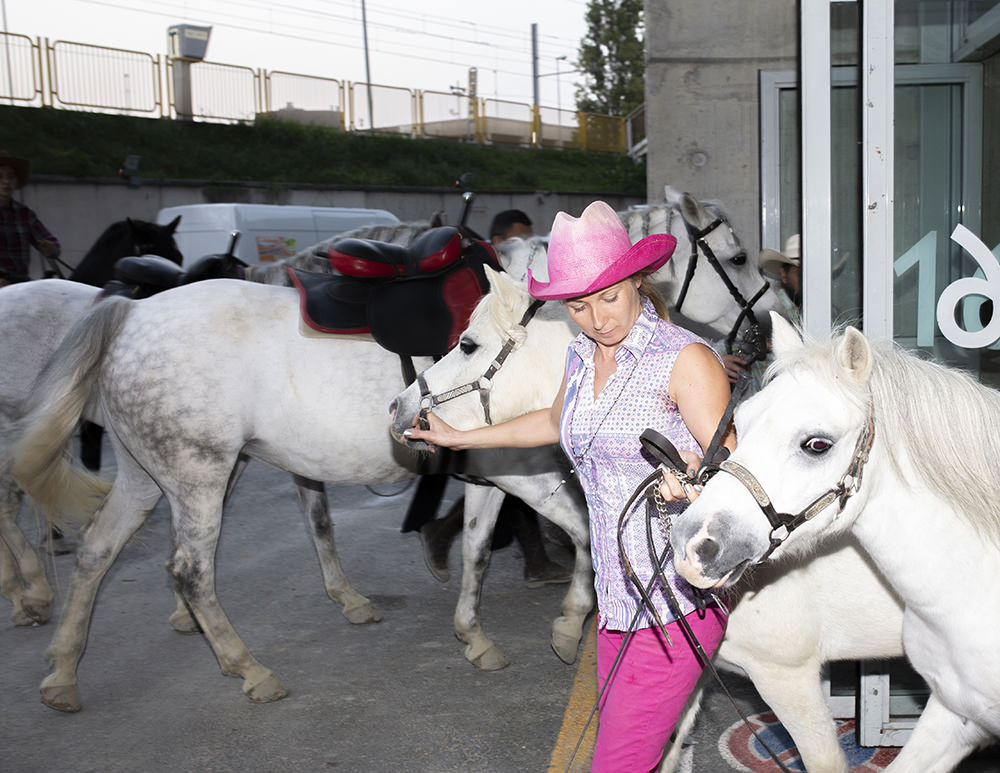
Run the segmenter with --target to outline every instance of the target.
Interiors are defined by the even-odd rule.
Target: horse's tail
[[[104,356],[133,305],[132,301],[119,297],[112,297],[97,304],[72,327],[40,374],[27,401],[23,418],[18,422],[16,439],[11,450],[11,469],[17,483],[37,503],[49,522],[59,526],[65,516],[89,519],[112,487],[110,483],[72,464],[68,450],[69,443],[95,385]]]

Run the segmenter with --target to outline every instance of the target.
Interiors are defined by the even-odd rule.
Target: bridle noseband
[[[732,353],[733,345],[744,320],[748,321],[750,325],[746,338],[748,349],[744,354],[749,355],[747,359],[751,361],[761,358],[766,354],[766,343],[760,329],[759,322],[752,308],[760,300],[771,286],[766,280],[753,297],[748,301],[728,276],[720,262],[704,238],[721,225],[728,224],[723,217],[718,217],[708,225],[700,229],[692,224],[678,212],[674,212],[680,216],[687,230],[691,249],[690,256],[684,280],[675,308],[680,314],[696,269],[700,250],[704,255],[740,308],[740,312],[726,339],[727,352]]]
[[[431,393],[422,372],[416,377],[420,392],[420,408],[418,416],[418,426],[422,429],[429,429],[427,414],[439,405],[474,391],[478,392],[483,409],[486,423],[492,425],[489,403],[493,377],[502,366],[509,355],[520,345],[521,341],[508,331],[501,349],[482,376],[472,381],[437,395]],[[545,302],[541,300],[534,300],[527,309],[516,327],[523,330]]]
[[[867,420],[858,437],[852,457],[847,468],[837,483],[796,514],[777,512],[769,496],[751,472],[737,462],[727,459],[717,463],[704,464],[698,472],[698,482],[703,485],[719,471],[728,473],[738,480],[752,496],[772,527],[769,537],[770,546],[758,562],[766,560],[788,537],[795,529],[807,522],[836,501],[839,501],[839,512],[844,510],[848,500],[860,490],[864,470],[875,438],[874,418],[870,408]]]

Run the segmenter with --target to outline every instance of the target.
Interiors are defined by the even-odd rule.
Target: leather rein
[[[491,426],[492,422],[490,411],[490,395],[492,387],[492,380],[512,351],[518,347],[523,339],[513,336],[513,329],[506,333],[504,342],[501,349],[482,376],[472,381],[440,394],[432,394],[422,373],[416,378],[420,392],[420,408],[418,416],[418,426],[422,429],[429,429],[427,414],[439,405],[474,391],[478,392],[486,423]],[[523,330],[545,302],[541,300],[534,300],[525,311],[515,329]]]

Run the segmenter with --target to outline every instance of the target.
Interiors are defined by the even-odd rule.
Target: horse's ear
[[[803,346],[801,335],[794,325],[774,311],[770,312],[772,331],[772,349],[776,356],[780,356]]]
[[[865,336],[853,326],[848,326],[845,331],[837,347],[837,359],[841,366],[850,373],[860,383],[866,383],[871,373],[873,362],[873,357],[870,344]]]
[[[170,234],[173,234],[176,230],[181,220],[182,215],[177,215],[166,227]]]
[[[495,297],[498,304],[512,314],[518,313],[522,308],[524,297],[527,293],[526,285],[519,285],[505,272],[496,271],[488,266],[484,266],[491,290],[491,294]]]
[[[664,185],[664,199],[667,206],[672,207],[678,204],[681,200],[683,194],[678,190],[669,185]]]
[[[699,201],[689,193],[682,194],[679,204],[680,211],[684,219],[690,224],[694,226],[699,226],[703,223],[704,217],[704,210]]]
[[[483,267],[486,277],[492,291],[495,292],[501,287],[504,277],[502,276],[505,272],[498,271],[489,266],[484,264]]]

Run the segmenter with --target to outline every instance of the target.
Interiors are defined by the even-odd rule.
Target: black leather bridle
[[[783,543],[794,530],[810,520],[833,503],[839,501],[839,511],[843,511],[849,499],[859,491],[862,482],[863,474],[875,437],[875,427],[873,414],[870,407],[867,419],[859,435],[849,464],[837,483],[797,513],[793,514],[776,511],[771,499],[759,482],[749,470],[739,463],[727,458],[717,463],[703,463],[697,474],[697,482],[703,485],[718,472],[724,472],[733,476],[747,489],[772,527],[769,537],[770,546],[758,562],[763,562]]]
[[[726,339],[727,352],[732,353],[735,340],[744,321],[748,321],[750,326],[744,338],[749,348],[743,348],[742,354],[751,362],[766,355],[766,343],[753,307],[771,287],[765,279],[762,286],[748,301],[728,276],[725,270],[705,239],[711,233],[722,224],[729,225],[724,218],[718,217],[706,226],[700,229],[691,223],[677,211],[673,213],[680,216],[686,228],[691,246],[691,251],[685,276],[675,307],[676,311],[680,314],[697,267],[700,251],[706,258],[740,308],[740,312]]]

